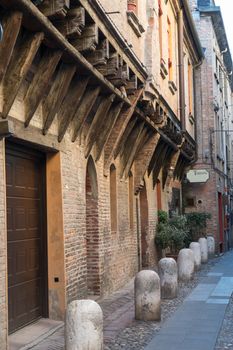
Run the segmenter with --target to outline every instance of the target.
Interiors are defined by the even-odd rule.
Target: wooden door
[[[9,334],[45,315],[47,306],[46,269],[46,241],[44,233],[43,224],[45,218],[43,214],[44,210],[44,187],[43,180],[44,165],[43,156],[39,153],[33,152],[29,152],[21,146],[8,144],[6,150],[6,184],[7,206],[7,224],[8,256],[8,290]]]

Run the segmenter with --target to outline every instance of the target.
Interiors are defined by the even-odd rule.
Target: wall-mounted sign
[[[194,169],[196,170],[189,170],[186,176],[187,176],[187,180],[191,183],[204,183],[208,181],[209,177],[209,172],[207,170],[203,169],[197,170],[199,169]]]

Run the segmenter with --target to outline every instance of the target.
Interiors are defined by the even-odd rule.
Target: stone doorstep
[[[64,323],[60,321],[53,321],[55,320],[41,318],[36,322],[25,327],[21,329],[9,336],[9,350],[26,350],[30,349],[38,344],[64,326]]]

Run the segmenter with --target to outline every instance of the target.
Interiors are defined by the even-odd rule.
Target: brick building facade
[[[194,67],[202,62],[203,54],[188,6],[187,1],[140,1],[121,1],[116,3],[104,1],[70,0],[37,1],[21,0],[0,0],[0,11],[4,32],[3,39],[0,44],[0,79],[1,83],[0,104],[2,120],[0,124],[1,198],[0,240],[1,276],[0,297],[0,342],[7,348],[7,335],[42,316],[62,320],[67,303],[76,298],[97,297],[105,295],[124,285],[140,268],[156,265],[157,258],[154,240],[158,209],[180,210],[180,183],[185,169],[195,158],[195,119],[193,77]]]
[[[203,47],[205,51],[205,58],[202,65],[195,71],[196,79],[196,86],[197,100],[201,102],[196,105],[197,127],[197,136],[198,154],[197,161],[193,169],[206,169],[209,173],[209,180],[205,183],[185,183],[183,187],[184,189],[184,203],[186,212],[191,211],[207,212],[211,213],[212,219],[208,221],[207,234],[213,234],[217,243],[217,250],[222,251],[227,250],[232,242],[232,222],[231,218],[232,214],[231,198],[232,176],[232,124],[232,60],[221,14],[220,8],[215,5],[214,1],[191,1],[190,3],[197,30]]]

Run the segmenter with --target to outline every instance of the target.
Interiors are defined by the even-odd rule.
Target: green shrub
[[[189,232],[187,228],[187,220],[185,216],[181,215],[176,215],[168,219],[168,215],[161,211],[158,214],[158,223],[156,229],[155,243],[159,248],[164,249],[170,247],[172,252],[176,252],[185,246],[185,241],[187,238]]]
[[[158,210],[158,222],[160,223],[164,223],[164,224],[168,222],[168,214],[167,212],[162,210]]]
[[[158,223],[157,226],[156,231],[155,242],[158,247],[162,249],[166,249],[169,245],[170,240],[169,229],[169,225],[165,223]]]
[[[211,219],[211,214],[206,212],[193,212],[185,214],[185,215],[187,219],[187,224],[189,232],[189,241],[195,241],[206,234],[207,220]]]

